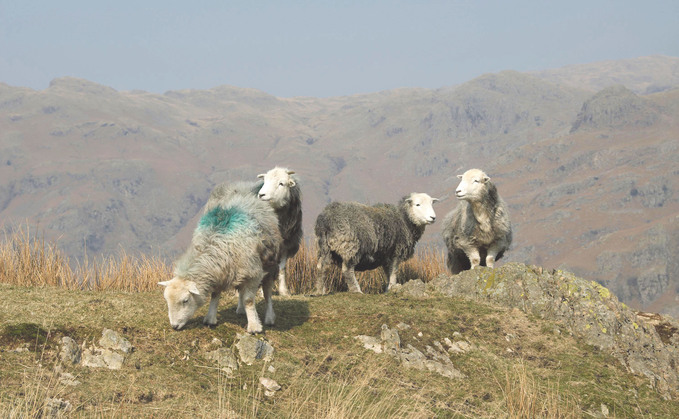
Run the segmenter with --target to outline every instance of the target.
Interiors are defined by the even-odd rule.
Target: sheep
[[[279,167],[275,167],[264,174],[257,175],[259,179],[263,179],[263,183],[258,192],[258,196],[261,200],[269,202],[273,208],[279,220],[279,229],[283,238],[283,244],[279,268],[278,285],[279,294],[288,297],[289,293],[286,281],[286,262],[297,253],[303,236],[301,194],[299,183],[294,171]]]
[[[412,193],[408,196],[403,197],[397,205],[381,204],[370,206],[352,202],[332,202],[321,213],[316,220],[315,229],[318,251],[318,266],[319,274],[316,285],[316,294],[325,294],[325,274],[331,263],[341,265],[342,275],[351,292],[362,293],[353,271],[371,270],[382,266],[389,280],[388,291],[396,284],[396,273],[400,263],[412,257],[416,243],[421,237],[427,225],[435,222],[436,217],[432,204],[438,200],[424,193]]]
[[[168,306],[168,314],[171,326],[176,330],[183,328],[198,308],[211,298],[208,311],[202,323],[212,326],[217,324],[217,308],[221,292],[233,287],[239,291],[239,305],[243,304],[247,319],[247,332],[259,334],[263,329],[255,307],[255,295],[261,283],[266,303],[265,325],[274,325],[275,316],[271,299],[271,285],[277,274],[282,238],[278,229],[278,220],[271,206],[260,200],[248,190],[248,184],[238,184],[233,187],[223,186],[213,196],[221,195],[221,199],[209,201],[204,214],[199,221],[193,235],[190,247],[175,263],[174,276],[171,280],[158,283],[165,287],[164,296]]]
[[[447,266],[453,274],[480,266],[494,267],[495,261],[499,260],[509,248],[512,241],[512,231],[506,204],[499,195],[496,187],[485,173],[478,169],[472,169],[457,177],[462,179],[456,190],[456,196],[460,202],[444,219],[442,235],[448,250],[447,261]]]

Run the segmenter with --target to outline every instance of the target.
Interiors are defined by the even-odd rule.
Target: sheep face
[[[160,285],[165,287],[164,293],[164,297],[168,305],[168,312],[170,323],[173,329],[178,330],[185,326],[188,321],[199,307],[204,303],[204,298],[200,293],[195,282],[175,277],[169,281],[159,282]]]
[[[438,201],[438,199],[430,197],[427,193],[413,193],[404,201],[410,206],[408,211],[411,221],[416,225],[423,225],[435,223],[436,215],[433,207],[433,203]]]
[[[470,169],[462,175],[457,175],[461,180],[457,188],[455,193],[458,200],[475,201],[480,201],[485,191],[486,185],[491,179],[482,171],[478,169]]]
[[[258,195],[259,198],[264,201],[269,201],[274,208],[280,208],[285,206],[288,202],[290,198],[290,188],[294,187],[296,183],[292,176],[295,172],[284,168],[276,167],[270,170],[265,174],[258,175],[258,178],[263,179],[264,183],[261,188]]]

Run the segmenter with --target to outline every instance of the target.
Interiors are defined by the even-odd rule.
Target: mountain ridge
[[[435,208],[440,219],[455,206],[456,175],[469,168],[479,166],[493,178],[509,207],[517,239],[506,260],[566,268],[610,287],[622,300],[642,309],[654,307],[679,316],[675,299],[679,278],[674,242],[679,233],[674,220],[679,214],[676,174],[679,91],[677,57],[641,57],[636,67],[626,60],[616,76],[614,65],[605,61],[598,73],[612,84],[594,91],[590,82],[579,84],[581,70],[566,84],[567,69],[546,76],[510,71],[483,75],[460,85],[435,89],[405,89],[331,98],[277,98],[259,90],[222,86],[211,89],[171,91],[161,95],[136,91],[122,92],[84,80],[62,77],[40,91],[0,84],[0,212],[5,230],[24,223],[34,225],[74,259],[126,250],[131,253],[158,253],[170,259],[184,249],[211,188],[222,181],[250,179],[276,165],[290,166],[302,177],[305,237],[311,240],[315,217],[330,200],[354,200],[367,203],[394,202],[413,190],[444,198]],[[439,222],[426,229],[422,244],[441,246]],[[640,95],[637,80],[674,87]],[[597,63],[586,65],[592,76]]]

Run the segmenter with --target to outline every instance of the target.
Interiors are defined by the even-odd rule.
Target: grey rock
[[[99,341],[99,346],[109,349],[121,351],[127,354],[132,352],[134,348],[128,340],[116,332],[110,329],[104,329],[102,333],[102,337]]]
[[[124,359],[123,355],[108,349],[85,349],[82,354],[82,359],[81,363],[83,366],[95,368],[106,368],[116,370],[121,369],[123,364]]]
[[[426,285],[434,292],[445,291],[457,295],[519,309],[533,315],[558,322],[575,335],[582,338],[585,342],[613,354],[629,371],[646,376],[652,385],[665,398],[679,397],[679,350],[667,338],[668,344],[663,342],[655,327],[647,324],[630,309],[619,301],[609,290],[595,282],[582,279],[564,271],[547,272],[540,268],[514,263],[509,263],[497,269],[482,268],[466,271],[447,279],[440,277]]]
[[[62,384],[68,386],[76,386],[82,383],[76,379],[72,374],[68,373],[61,372],[58,379],[60,384]]]
[[[426,284],[422,280],[418,279],[414,279],[405,283],[400,287],[393,289],[393,291],[412,297],[419,298],[424,298],[428,296],[426,289]]]
[[[206,353],[205,358],[212,361],[217,362],[219,368],[229,376],[231,376],[238,368],[238,362],[231,348],[226,348],[222,347],[213,351]]]
[[[81,348],[77,344],[75,340],[66,336],[61,339],[62,347],[60,353],[60,357],[61,361],[65,363],[76,364],[80,362],[82,353]]]
[[[389,329],[387,325],[383,324],[381,327],[381,339],[384,352],[395,357],[400,349],[401,344],[400,337],[397,330],[393,329]]]
[[[355,338],[363,343],[363,347],[376,353],[383,353],[382,346],[382,342],[380,339],[373,337],[364,335],[360,335],[355,337]]]
[[[256,360],[273,361],[274,349],[267,341],[248,335],[242,335],[238,334],[236,346],[238,350],[239,355],[242,362],[248,365],[252,365]]]
[[[401,347],[400,337],[396,329],[389,329],[387,325],[383,324],[381,328],[381,334],[379,339],[368,336],[357,336],[356,339],[360,340],[364,343],[364,347],[377,353],[385,353],[399,360],[404,367],[422,370],[428,370],[449,378],[464,378],[465,376],[458,370],[454,366],[440,342],[436,342],[437,349],[427,346],[426,350],[427,355],[410,344],[407,344],[405,348]]]
[[[66,417],[68,413],[72,410],[72,406],[70,402],[66,400],[59,398],[49,398],[49,397],[45,399],[45,403],[43,407],[43,416],[53,418]]]
[[[270,378],[264,377],[260,377],[260,383],[267,391],[271,391],[273,392],[278,391],[282,388],[281,387],[276,381]]]

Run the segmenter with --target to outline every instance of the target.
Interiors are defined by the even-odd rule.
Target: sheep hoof
[[[290,294],[288,290],[286,289],[279,289],[279,295],[282,296],[286,296],[286,297],[290,296]]]
[[[236,312],[236,314],[243,315],[241,314],[245,314],[245,309],[241,307],[237,307]]]
[[[265,319],[265,325],[269,326],[273,326],[275,323],[275,316],[271,315],[273,316],[267,317]]]
[[[260,323],[259,325],[253,326],[248,325],[247,330],[247,332],[251,334],[255,334],[262,333],[263,329],[262,325]]]
[[[203,322],[203,324],[209,327],[215,327],[217,323],[217,322],[216,318],[215,320],[208,319],[204,319]]]

